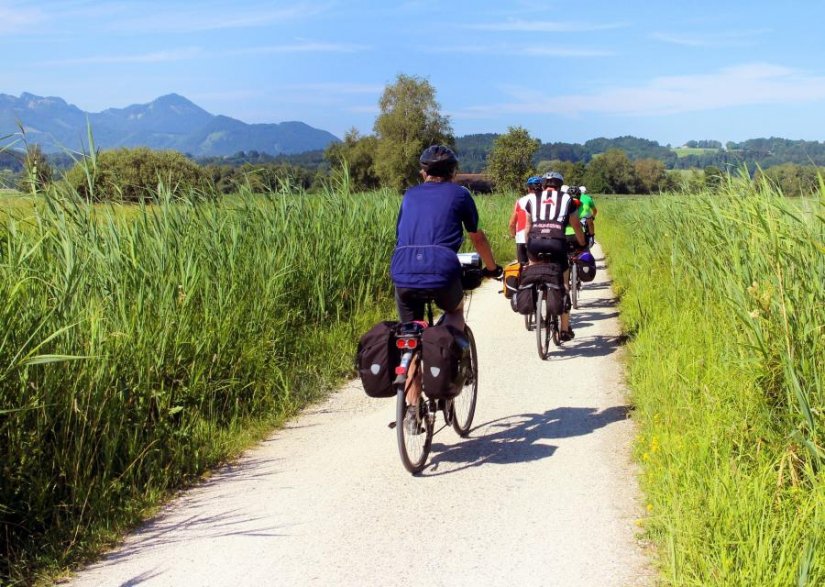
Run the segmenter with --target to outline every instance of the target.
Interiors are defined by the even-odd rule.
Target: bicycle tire
[[[562,343],[560,336],[559,316],[553,314],[550,319],[552,331],[552,339],[555,346],[559,347]]]
[[[538,290],[535,315],[535,326],[536,332],[537,348],[540,359],[546,360],[549,350],[549,346],[550,334],[548,330],[550,324],[547,318],[546,293],[544,287],[539,287]]]
[[[418,402],[419,413],[421,417],[420,426],[420,433],[411,435],[406,432],[404,421],[407,409],[406,396],[404,385],[397,385],[396,429],[399,452],[402,463],[408,472],[416,474],[423,470],[430,452],[433,434],[433,423],[427,416],[423,397],[419,397]]]
[[[470,346],[470,369],[461,392],[453,399],[452,418],[452,425],[456,433],[461,437],[465,437],[469,434],[472,424],[477,403],[478,381],[478,361],[476,343],[471,329],[465,325],[465,334]]]
[[[578,309],[579,306],[578,301],[578,295],[579,289],[577,264],[574,260],[571,264],[570,273],[570,290],[572,305],[573,309]]]

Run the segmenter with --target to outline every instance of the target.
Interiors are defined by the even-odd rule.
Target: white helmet
[[[587,188],[584,186],[580,186],[579,189],[581,194],[585,194],[587,192]]]
[[[565,184],[561,186],[560,191],[562,194],[566,194],[568,192],[569,186]]]

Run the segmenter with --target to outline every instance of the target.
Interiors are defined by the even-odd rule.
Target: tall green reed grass
[[[232,454],[249,426],[271,424],[350,372],[356,334],[391,310],[387,269],[393,242],[397,199],[386,195],[241,195],[224,202],[170,202],[134,208],[87,206],[68,193],[52,193],[25,225],[9,216],[0,227],[0,331],[0,505],[0,533],[3,545],[1,576],[20,581],[45,562],[75,559],[100,530],[133,522],[144,505]]]
[[[630,336],[629,378],[641,431],[637,446],[649,514],[645,522],[648,535],[658,547],[664,580],[673,585],[815,585],[825,583],[825,476],[823,472],[823,428],[825,424],[825,198],[803,201],[786,199],[771,188],[734,180],[715,193],[638,199],[620,198],[601,201],[597,235],[607,250],[615,289],[620,296],[623,324]]]
[[[261,196],[246,190],[225,199],[177,199],[161,185],[153,206],[88,205],[62,186],[55,186],[25,215],[3,213],[0,226],[0,416],[0,582],[24,583],[85,558],[139,519],[173,489],[194,480],[208,468],[228,458],[297,409],[351,374],[356,338],[374,322],[395,315],[388,272],[400,196],[387,192],[353,194],[344,175],[324,194],[294,193],[290,185]],[[494,197],[478,200],[484,216],[495,212]],[[489,231],[493,244],[506,242],[506,230]]]

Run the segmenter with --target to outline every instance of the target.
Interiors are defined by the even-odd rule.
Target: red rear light
[[[411,349],[415,349],[417,347],[417,343],[418,343],[417,339],[408,339],[407,342],[407,348]]]
[[[397,339],[396,341],[396,345],[398,349],[402,349],[406,348],[406,340],[404,339]]]
[[[395,374],[398,375],[405,375],[406,373],[406,368],[402,366],[397,366],[395,369]]]

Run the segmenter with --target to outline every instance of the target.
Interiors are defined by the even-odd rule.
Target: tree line
[[[457,151],[462,173],[483,173],[497,190],[520,191],[529,176],[555,170],[563,173],[569,185],[586,185],[591,193],[628,194],[711,188],[728,173],[746,173],[758,180],[772,182],[790,193],[809,193],[818,189],[819,165],[825,165],[825,144],[814,141],[796,141],[774,138],[723,144],[713,140],[690,141],[684,146],[701,152],[680,156],[673,149],[653,141],[630,136],[591,139],[582,144],[558,142],[543,143],[521,126],[511,127],[505,134],[476,134],[455,138],[448,116],[441,114],[434,87],[425,79],[400,73],[381,95],[372,134],[362,134],[353,127],[339,143],[332,144],[325,150],[276,157],[259,151],[239,152],[232,156],[195,160],[181,153],[152,151],[146,148],[114,150],[79,158],[45,156],[37,145],[30,145],[22,152],[0,151],[0,187],[11,187],[34,193],[54,180],[66,181],[90,200],[138,201],[157,190],[158,182],[203,193],[228,194],[244,189],[257,192],[315,191],[331,187],[360,192],[384,187],[400,192],[419,181],[417,157],[426,146],[437,143],[449,145]]]

